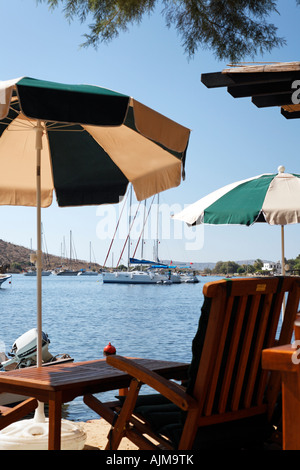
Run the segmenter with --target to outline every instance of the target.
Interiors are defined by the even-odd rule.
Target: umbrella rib
[[[84,132],[84,129],[74,129],[58,128],[51,128],[49,129],[48,127],[48,131],[63,132],[65,131],[70,132]]]
[[[19,115],[20,113],[20,111],[11,106],[10,105],[9,109]],[[12,118],[7,118],[10,119]]]
[[[4,125],[7,129],[7,131],[11,131],[13,132],[17,130],[23,130],[27,128],[34,128],[34,126],[32,123],[28,122],[29,123],[20,122],[14,123],[14,128],[12,129],[9,128],[9,124],[8,123],[0,122],[0,125]],[[14,120],[12,119],[11,121],[13,122]],[[18,128],[20,129],[15,129]]]
[[[66,128],[74,126],[73,122],[69,124],[65,123],[51,122],[53,123],[46,122],[47,128],[49,130],[54,131],[52,130],[58,131],[62,131],[66,130]],[[72,132],[82,132],[85,130],[82,128],[80,129],[75,129],[69,130]]]
[[[25,120],[15,122],[15,120],[18,118],[12,118],[8,116],[6,117],[6,121],[14,122],[15,126],[16,127],[25,128],[30,127],[34,128],[35,127],[33,123],[24,115]],[[17,110],[11,106],[10,107],[9,109],[13,112],[17,114],[17,116],[20,116],[21,112]],[[6,122],[1,122],[0,120],[0,124],[1,124],[7,127],[7,130],[9,130],[8,126],[10,125]]]
[[[27,122],[16,122],[18,123],[14,123],[14,128],[12,129],[9,128],[9,125],[7,125],[7,131],[14,132],[17,130],[24,131],[22,130],[30,128],[34,129],[35,125],[34,127],[33,123]],[[20,129],[15,129],[18,128]]]

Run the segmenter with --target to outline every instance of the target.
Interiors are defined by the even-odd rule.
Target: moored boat
[[[12,275],[10,274],[0,274],[0,288],[2,284],[6,281],[12,277]]]
[[[98,272],[97,271],[93,271],[89,270],[88,271],[84,270],[82,270],[77,273],[78,276],[97,276],[98,274]]]
[[[106,272],[102,272],[103,283],[109,283],[130,284],[158,284],[168,280],[168,278],[166,275],[155,272],[142,271],[138,271],[132,270],[134,271],[124,271]]]
[[[184,283],[198,283],[200,282],[196,274],[189,273],[185,273],[181,275],[181,282]]]
[[[22,335],[14,342],[11,351],[7,356],[4,352],[0,352],[0,374],[5,374],[6,371],[11,370],[36,366],[37,350],[37,329],[33,328]],[[50,341],[47,334],[43,332],[42,335],[42,353],[43,367],[60,363],[73,362],[74,359],[67,354],[61,354],[54,356],[49,352],[48,348]],[[24,396],[4,392],[0,394],[0,405],[4,406],[19,402],[27,398]]]
[[[61,269],[57,271],[53,271],[53,274],[59,276],[77,276],[79,271],[74,270],[70,269]]]
[[[35,276],[37,275],[36,271],[30,270],[25,272],[24,271],[24,276]],[[41,274],[43,275],[41,276],[47,276],[51,275],[51,271],[43,270]]]

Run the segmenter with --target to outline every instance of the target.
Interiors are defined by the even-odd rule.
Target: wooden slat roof
[[[205,73],[201,75],[201,80],[203,84],[209,88],[227,87],[228,92],[235,98],[250,97],[255,105],[260,108],[277,106],[281,108],[281,113],[285,118],[290,119],[300,118],[300,104],[294,103],[297,97],[295,92],[299,88],[299,103],[300,103],[300,62],[284,62],[280,63],[271,63],[252,65],[247,64],[228,67],[220,72],[212,73]],[[299,83],[293,83],[298,80]]]

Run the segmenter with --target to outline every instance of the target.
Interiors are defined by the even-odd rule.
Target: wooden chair
[[[30,398],[18,404],[13,407],[0,406],[0,431],[6,427],[14,422],[19,420],[27,415],[33,411],[37,408],[38,404],[37,400],[33,398]]]
[[[102,403],[92,395],[85,396],[84,401],[103,418],[113,425],[106,449],[117,449],[122,438],[126,436],[141,449],[152,449],[157,448],[186,450],[191,449],[208,449],[248,448],[260,446],[273,430],[273,421],[280,392],[280,375],[262,369],[261,362],[262,350],[278,344],[285,344],[291,341],[300,295],[300,278],[287,277],[265,278],[223,280],[205,284],[203,288],[204,302],[199,322],[199,327],[192,345],[193,358],[189,370],[189,379],[186,387],[164,379],[158,375],[138,366],[135,361],[118,356],[109,356],[106,360],[111,365],[130,374],[132,378],[127,397],[117,414],[115,404]],[[147,384],[160,394],[141,397],[138,395],[142,384]],[[284,318],[278,339],[276,339],[281,320],[281,309],[284,297],[287,297]],[[156,405],[142,402],[150,402],[154,399],[162,402]]]

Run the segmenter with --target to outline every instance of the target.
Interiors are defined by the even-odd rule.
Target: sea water
[[[52,275],[42,278],[42,329],[50,338],[49,352],[53,355],[68,353],[75,361],[85,361],[103,358],[103,349],[109,342],[116,347],[118,355],[187,362],[191,361],[191,343],[197,329],[203,298],[203,283],[220,278],[208,277],[199,277],[199,284],[146,285],[103,284],[101,276],[86,276],[64,277]],[[0,350],[10,352],[12,345],[18,337],[30,329],[36,327],[36,278],[13,273],[11,280],[4,283],[0,289],[1,322],[0,337]],[[83,403],[82,396],[64,406],[64,418],[75,421],[84,421],[97,418],[96,414]],[[97,395],[100,400],[111,400],[117,392],[108,392]]]

